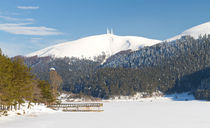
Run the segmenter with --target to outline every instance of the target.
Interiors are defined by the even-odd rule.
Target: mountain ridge
[[[155,40],[142,37],[132,36],[119,36],[109,33],[108,34],[104,34],[100,35],[90,36],[76,40],[68,42],[61,43],[56,45],[53,45],[35,52],[26,55],[26,57],[36,56],[41,57],[47,56],[64,57],[75,57],[80,58],[93,59],[93,58],[104,54],[108,57],[117,53],[121,51],[128,50],[130,49],[134,51],[137,50],[142,47],[146,46],[150,46],[158,43],[162,41],[158,40]]]

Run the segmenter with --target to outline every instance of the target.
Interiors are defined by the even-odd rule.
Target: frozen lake
[[[89,112],[85,113],[61,112],[50,113],[46,113],[35,115],[21,116],[14,120],[0,120],[0,128],[65,128],[63,127],[70,128],[68,127],[75,128],[135,128],[194,128],[206,128],[210,126],[210,102],[200,101],[170,101],[157,101],[149,102],[151,101],[138,102],[140,101],[108,102],[104,103],[104,112],[94,113]]]

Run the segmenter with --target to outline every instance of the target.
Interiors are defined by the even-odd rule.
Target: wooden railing
[[[65,104],[61,103],[63,104],[58,104],[48,105],[47,107],[51,108],[55,110],[61,110],[67,112],[102,112],[103,103],[67,103]]]

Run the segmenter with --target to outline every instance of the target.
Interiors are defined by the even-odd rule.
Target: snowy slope
[[[121,51],[130,49],[133,50],[137,50],[141,47],[146,46],[150,46],[158,43],[161,41],[157,40],[149,39],[141,37],[129,36],[119,36],[111,34],[102,34],[104,35],[100,35],[92,36],[73,41],[63,43],[52,46],[46,48],[27,55],[26,56],[28,57],[37,55],[37,56],[41,57],[48,56],[63,57],[67,56],[68,57],[73,57],[84,58],[93,59],[93,57],[101,55],[104,53],[106,54],[106,58],[116,53]]]
[[[171,38],[170,38],[165,41],[172,41],[178,39],[179,39],[183,36],[185,36],[189,35],[195,38],[196,40],[200,35],[202,36],[206,34],[210,34],[210,22],[206,22],[206,23],[201,24],[197,26],[193,27],[189,29],[188,29],[180,34]]]

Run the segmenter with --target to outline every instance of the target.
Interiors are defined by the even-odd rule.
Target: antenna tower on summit
[[[107,34],[112,34],[113,36],[114,32],[113,34],[113,29],[109,30],[107,27]]]

